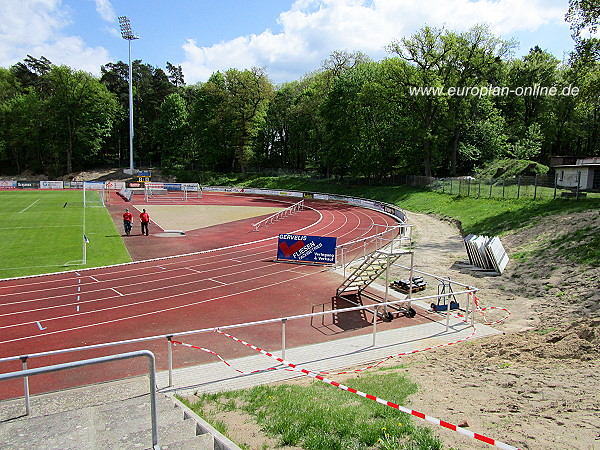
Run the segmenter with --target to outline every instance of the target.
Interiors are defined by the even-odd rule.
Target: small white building
[[[588,191],[600,191],[600,157],[551,157],[551,167],[554,168],[556,175],[556,186],[569,189],[576,189]]]

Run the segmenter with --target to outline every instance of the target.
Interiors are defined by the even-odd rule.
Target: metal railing
[[[143,356],[148,358],[149,366],[149,379],[150,391],[151,413],[152,439],[152,448],[159,449],[158,438],[158,422],[156,392],[156,381],[155,358],[153,353],[148,350],[140,350],[131,352],[65,363],[48,366],[39,368],[27,369],[27,357],[23,356],[19,358],[23,361],[23,370],[0,374],[0,381],[18,378],[24,378],[24,383],[26,410],[28,416],[31,412],[28,377],[35,375],[65,370],[97,364],[139,357]]]
[[[262,226],[271,223],[271,224],[280,219],[288,215],[304,209],[304,200],[302,200],[289,207],[270,216],[252,225],[256,229],[253,231],[257,231]]]
[[[360,258],[364,258],[373,251],[380,248],[388,247],[392,250],[395,248],[409,247],[412,243],[412,225],[404,224],[393,226],[375,224],[376,234],[368,237],[359,239],[342,244],[336,247],[336,265],[343,267],[343,275],[346,276],[346,268],[351,264]],[[383,231],[379,231],[379,227],[383,227]]]
[[[437,294],[419,297],[411,298],[412,292],[404,299],[383,302],[372,305],[364,305],[347,308],[330,310],[243,323],[199,329],[185,332],[166,334],[86,346],[77,347],[18,356],[0,358],[0,363],[19,360],[26,364],[27,359],[90,350],[94,350],[123,345],[136,344],[159,340],[167,340],[168,370],[168,387],[173,386],[173,359],[172,342],[173,338],[214,332],[220,330],[229,330],[268,324],[281,323],[281,355],[285,360],[286,344],[286,323],[290,321],[332,315],[364,310],[374,313],[373,320],[372,345],[376,344],[376,326],[379,308],[385,308],[389,306],[416,302],[421,301],[429,302],[440,298],[446,298],[448,294]],[[465,288],[452,293],[456,297],[466,294],[465,321],[474,324],[474,309],[470,309],[470,296],[480,289],[453,281],[446,280],[447,282]],[[452,314],[449,307],[447,312],[440,312],[446,315],[446,333],[450,328],[449,321]],[[438,280],[444,279],[412,268],[414,273],[419,273],[427,276],[431,276]],[[26,400],[29,396],[28,384],[24,384]],[[98,362],[102,362],[102,358],[97,358]],[[0,375],[0,380],[7,378]],[[11,378],[22,375],[16,375]]]

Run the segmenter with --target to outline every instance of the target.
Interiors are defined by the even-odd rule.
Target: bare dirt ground
[[[461,237],[455,225],[424,215],[410,214],[410,221],[416,226],[417,260],[420,269],[479,287],[478,295],[483,307],[496,306],[510,309],[511,315],[505,322],[493,326],[505,335],[473,340],[458,346],[450,346],[401,358],[401,363],[406,365],[406,373],[420,385],[420,390],[411,400],[411,408],[455,424],[466,421],[471,430],[521,448],[542,449],[600,449],[600,268],[575,266],[565,258],[564,250],[547,248],[548,241],[579,228],[590,226],[596,233],[600,232],[600,211],[590,211],[562,217],[544,218],[515,233],[502,236],[502,241],[509,254],[530,250],[535,251],[527,260],[511,260],[504,274],[498,277],[490,277],[460,268],[455,262],[466,260]],[[458,434],[437,428],[437,432],[447,446],[458,448],[490,448]],[[491,310],[488,315],[490,321],[497,319],[502,312]],[[536,257],[535,250],[545,249],[545,255]]]
[[[478,287],[482,307],[495,306],[510,309],[511,315],[505,322],[493,326],[505,333],[387,361],[384,366],[396,366],[419,385],[419,392],[410,398],[410,408],[517,447],[529,449],[600,449],[600,270],[596,267],[575,266],[564,257],[564,250],[547,248],[548,241],[575,229],[591,226],[596,233],[600,231],[600,211],[589,211],[584,213],[541,219],[523,230],[500,237],[510,256],[523,251],[547,250],[542,257],[533,253],[525,260],[512,259],[502,276],[490,276],[466,269],[457,263],[467,260],[461,236],[456,225],[430,216],[411,213],[409,218],[415,229],[414,235],[416,246],[415,262],[418,269]],[[235,442],[244,443],[249,448],[275,448],[276,441],[265,436],[253,419],[239,411],[227,411],[219,408],[210,414],[228,426],[228,434]],[[446,448],[475,449],[491,446],[415,418],[416,423],[429,427],[440,437]],[[491,309],[487,320],[494,321],[506,313]],[[335,376],[336,381],[351,383],[355,375]],[[302,384],[310,380],[298,379]]]

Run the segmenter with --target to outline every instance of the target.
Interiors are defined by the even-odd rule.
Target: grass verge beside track
[[[93,267],[131,261],[126,249],[105,207],[84,207],[82,191],[59,191],[0,191],[0,242],[2,242],[2,257],[0,261],[0,278],[5,278]],[[84,233],[89,241],[86,250],[86,264],[83,264]],[[86,195],[97,195],[94,191]]]
[[[415,421],[407,414],[317,381],[301,384],[295,383],[259,386],[250,389],[199,396],[197,402],[183,401],[200,415],[207,419],[224,434],[232,436],[238,416],[228,425],[224,419],[230,411],[241,410],[250,417],[275,441],[277,446],[292,446],[315,450],[328,449],[365,449],[369,448],[390,449],[442,449],[442,444],[429,429],[415,425]],[[402,405],[409,395],[415,393],[417,386],[400,373],[401,366],[377,370],[352,377],[344,382],[355,389]],[[242,448],[273,448],[266,443],[235,442]]]
[[[433,214],[443,218],[449,218],[458,221],[465,235],[470,233],[493,236],[520,229],[537,221],[540,217],[565,215],[586,211],[600,211],[600,198],[593,196],[577,199],[547,199],[534,201],[530,199],[495,199],[455,196],[422,189],[400,186],[393,187],[381,186],[347,186],[343,184],[310,180],[296,177],[263,177],[240,183],[245,186],[275,189],[288,189],[349,195],[383,201],[393,204],[409,211]],[[561,245],[571,249],[570,258],[574,262],[590,265],[600,265],[600,236],[591,229],[588,234],[581,232],[561,237]]]

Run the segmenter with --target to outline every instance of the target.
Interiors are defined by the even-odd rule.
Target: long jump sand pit
[[[151,220],[164,230],[179,230],[187,232],[193,230],[236,221],[250,218],[273,214],[283,210],[288,206],[278,207],[259,207],[237,206],[209,205],[150,205],[143,204],[133,206],[140,211],[145,208],[150,215]]]

